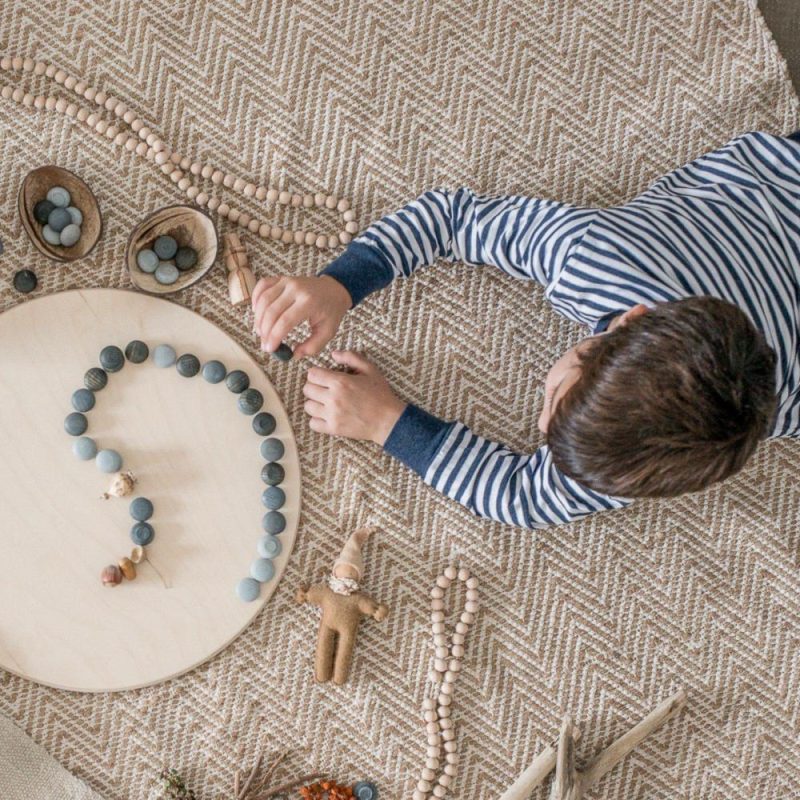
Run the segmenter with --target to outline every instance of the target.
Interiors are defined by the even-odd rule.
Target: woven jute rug
[[[800,625],[798,444],[765,444],[742,475],[722,487],[669,502],[646,502],[567,527],[531,533],[481,521],[437,494],[372,446],[309,433],[302,410],[303,364],[265,364],[288,407],[300,443],[304,476],[304,510],[298,545],[276,595],[248,631],[209,663],[161,686],[117,695],[74,695],[0,673],[0,709],[58,759],[108,799],[148,797],[160,766],[175,766],[207,798],[227,796],[234,768],[252,760],[258,748],[291,749],[295,774],[319,769],[344,779],[372,778],[385,798],[408,799],[425,756],[420,708],[430,661],[428,587],[446,564],[460,560],[482,579],[482,608],[470,637],[454,705],[462,767],[452,797],[496,798],[554,734],[568,709],[584,732],[577,755],[587,759],[680,685],[689,692],[688,710],[645,743],[595,789],[595,798],[720,798],[762,800],[799,797],[800,751]],[[352,198],[362,225],[430,187],[467,185],[485,193],[522,193],[586,204],[618,204],[642,190],[657,176],[749,129],[786,133],[797,126],[798,106],[782,60],[753,3],[728,0],[554,0],[287,2],[82,3],[4,1],[0,6],[0,50],[47,60],[100,85],[130,105],[172,146],[236,174],[300,191],[324,190]],[[350,316],[337,343],[361,348],[382,367],[405,398],[524,451],[537,447],[542,378],[551,362],[583,333],[549,311],[540,291],[491,270],[442,265],[371,299]],[[182,200],[166,175],[64,116],[0,102],[0,232],[7,250],[0,260],[0,309],[21,301],[9,286],[14,268],[34,267],[45,293],[76,287],[129,285],[122,258],[127,232],[148,210]],[[393,609],[385,624],[364,623],[349,684],[341,688],[315,685],[311,669],[317,618],[293,603],[294,586],[329,566],[348,530],[369,518],[381,529],[367,547],[365,589]],[[105,236],[90,258],[66,268],[44,262],[27,241],[16,215],[15,196],[25,172],[42,163],[58,163],[80,173],[97,192],[105,215]],[[221,267],[176,300],[201,312],[255,353],[247,314],[229,307]],[[266,243],[245,237],[257,272],[311,274],[326,262],[315,250]]]

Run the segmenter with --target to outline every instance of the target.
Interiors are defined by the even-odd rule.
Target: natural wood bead
[[[472,624],[474,621],[474,613],[466,611],[461,614],[460,621],[468,625]]]
[[[316,244],[317,248],[322,249],[327,249],[327,241],[328,243],[327,237],[323,235],[319,235],[316,240]]]
[[[198,161],[195,161],[190,164],[189,170],[192,174],[196,176],[200,175],[202,168],[202,163]]]
[[[175,166],[179,166],[182,160],[181,154],[175,151],[169,155],[170,160]]]
[[[131,110],[126,110],[123,115],[123,120],[126,124],[131,125],[136,120],[135,112]]]
[[[454,633],[452,637],[452,641],[454,645],[463,645],[465,639],[465,635],[458,633]]]
[[[195,202],[200,206],[206,206],[208,202],[209,198],[208,194],[204,192],[200,192],[195,198]]]
[[[315,205],[318,207],[324,207],[327,196],[322,193],[316,193],[314,196]]]
[[[60,69],[55,72],[54,79],[56,83],[63,84],[67,76],[67,74],[64,70]]]
[[[451,581],[457,578],[457,568],[451,565],[446,567],[443,574]]]
[[[229,174],[225,174],[223,181],[223,185],[227,188],[232,188],[235,181],[235,176]]]
[[[435,757],[428,757],[425,762],[426,768],[434,770],[438,770],[440,767],[440,759]]]
[[[261,201],[265,200],[267,194],[267,190],[262,186],[258,186],[255,192],[255,196],[256,200]]]
[[[238,209],[232,208],[231,209],[228,214],[228,218],[232,223],[237,223],[241,213]]]
[[[227,219],[230,209],[229,205],[223,202],[218,208],[217,213],[222,217]]]
[[[105,109],[109,111],[114,111],[119,101],[113,96],[108,96],[105,101],[104,104]]]
[[[208,202],[208,206],[209,210],[213,212],[217,210],[221,202],[219,198],[215,197],[210,197]]]
[[[12,58],[12,68],[16,71],[22,70],[23,61],[22,57],[17,56]]]
[[[15,102],[21,102],[23,95],[24,97],[24,92],[21,88],[17,87],[12,90],[11,97]]]
[[[301,207],[303,202],[303,195],[295,193],[291,197],[291,206],[297,208]]]
[[[26,56],[23,60],[22,69],[26,72],[32,72],[34,68],[35,64],[34,60]]]
[[[449,763],[444,765],[443,770],[444,774],[451,777],[455,777],[457,775],[458,769],[456,764],[451,764]]]
[[[186,190],[187,197],[191,200],[195,200],[199,195],[200,191],[197,186],[191,185]]]
[[[151,131],[147,126],[142,126],[138,131],[138,135],[142,140],[146,141],[148,136],[150,135]]]
[[[449,588],[450,584],[451,584],[451,580],[443,574],[437,577],[436,582],[437,586],[444,590],[445,589]]]
[[[4,99],[10,99],[13,93],[13,87],[8,85],[4,85],[0,91],[0,96]]]
[[[264,239],[269,238],[270,232],[270,225],[266,223],[262,223],[259,228],[259,236]]]
[[[443,622],[435,622],[431,627],[433,633],[436,634],[444,633],[445,627]]]
[[[140,142],[137,146],[135,151],[137,155],[144,156],[146,155],[148,149],[145,142]]]
[[[303,194],[303,200],[302,204],[304,208],[310,208],[314,206],[314,196],[311,194]]]
[[[99,106],[103,106],[107,98],[107,94],[102,90],[97,92],[95,96],[95,103]]]
[[[291,201],[291,194],[287,191],[281,191],[278,198],[278,202],[284,205],[288,205]]]
[[[169,163],[161,163],[160,168],[163,174],[168,175],[171,173],[173,167],[174,166]]]
[[[453,684],[449,682],[443,682],[440,688],[440,693],[446,695],[452,696],[454,690],[453,688]],[[447,673],[444,674],[447,675]]]
[[[455,731],[452,729],[443,729],[441,732],[441,736],[444,742],[455,741]]]
[[[344,222],[350,222],[355,220],[355,212],[351,209],[346,211],[342,215]]]
[[[455,632],[462,634],[466,634],[468,631],[468,625],[460,620],[455,627]]]
[[[452,729],[454,725],[453,720],[449,718],[445,718],[440,721],[440,726],[444,732],[446,730]]]
[[[55,75],[56,67],[53,65],[47,65],[45,71],[45,76],[49,78],[51,78]]]
[[[178,181],[178,188],[182,191],[186,191],[192,184],[191,179],[184,175]]]
[[[451,716],[451,711],[449,707],[443,705],[436,710],[440,718],[447,718]]]
[[[466,582],[467,589],[477,589],[479,584],[478,579],[474,577],[470,577]]]
[[[432,793],[433,791],[433,796],[437,798],[441,798],[445,797],[446,793],[446,788],[440,785],[437,785],[433,787]]]
[[[202,178],[207,179],[213,174],[214,170],[211,165],[205,164],[207,165],[203,165],[200,174]]]
[[[439,726],[437,721],[433,720],[426,723],[426,732],[429,734],[437,734],[439,731]]]
[[[0,57],[0,69],[7,71],[12,69],[12,59],[8,56]]]
[[[242,227],[248,227],[252,217],[249,213],[244,212],[239,215],[237,220],[238,224]]]
[[[95,131],[101,134],[104,134],[108,127],[108,123],[102,119],[95,124]]]
[[[465,608],[466,612],[473,614],[478,611],[479,605],[477,602],[468,600],[465,604]]]
[[[270,230],[270,239],[278,241],[281,240],[282,230],[279,226],[273,225]]]
[[[137,148],[138,142],[136,138],[132,136],[129,136],[125,144],[126,151],[132,152]]]
[[[243,192],[246,197],[254,197],[256,190],[256,185],[252,183],[246,183],[243,189]]]
[[[192,164],[191,158],[184,156],[181,160],[179,165],[182,170],[188,171]]]
[[[326,196],[325,204],[326,209],[335,209],[338,203],[338,198],[332,195]]]
[[[427,795],[425,792],[415,789],[412,795],[412,800],[427,800]]]
[[[449,787],[451,784],[451,776],[444,774],[439,776],[438,783],[444,787]]]
[[[30,93],[25,93],[22,99],[22,104],[26,107],[32,107],[34,102],[34,95]]]
[[[430,782],[420,779],[417,784],[417,789],[422,792],[426,792],[430,791],[432,787]]]
[[[43,95],[37,95],[34,99],[34,107],[40,110],[45,107],[46,99]]]
[[[66,115],[73,118],[76,117],[78,109],[78,105],[74,103],[68,103],[65,110]]]
[[[149,147],[153,147],[154,143],[158,141],[158,137],[156,133],[151,132],[144,138]]]
[[[298,245],[304,244],[306,236],[306,232],[301,230],[296,230],[294,233],[294,243]]]
[[[423,780],[432,781],[436,779],[436,773],[430,768],[426,766],[426,767],[422,769],[421,773],[421,777]]]
[[[134,132],[138,132],[144,128],[144,124],[142,120],[136,117],[130,124],[131,128]]]
[[[330,235],[328,238],[328,248],[332,249],[337,247],[339,244],[338,236],[334,235]]]
[[[248,230],[252,233],[257,233],[260,227],[260,221],[254,218],[248,223]]]
[[[73,90],[77,82],[76,78],[72,76],[68,76],[64,83],[65,88],[71,91]]]
[[[125,113],[129,110],[123,102],[119,101],[113,107],[114,114],[118,117],[124,118]]]
[[[235,178],[233,186],[233,190],[239,193],[243,190],[246,183],[243,179],[239,178]]]
[[[284,230],[281,237],[281,241],[285,244],[289,244],[293,242],[294,238],[294,232],[290,230]]]
[[[96,87],[91,86],[87,86],[83,94],[85,98],[90,101],[94,101],[94,99],[98,91]]]
[[[423,699],[422,706],[423,710],[434,710],[436,706],[433,698],[428,697]]]
[[[448,741],[443,744],[444,749],[447,754],[451,754],[456,753],[457,749],[457,743],[454,741]]]
[[[155,157],[155,153],[152,148],[147,148],[145,152],[145,158],[148,160],[153,161],[154,157]]]
[[[63,98],[59,98],[56,103],[55,110],[59,113],[65,113],[67,105],[67,101]]]
[[[339,242],[343,245],[349,244],[352,240],[352,235],[345,231],[341,231],[338,235]]]
[[[79,81],[74,85],[73,91],[77,94],[83,96],[84,92],[88,85],[85,81]]]
[[[350,221],[345,224],[345,230],[347,233],[354,234],[358,233],[359,227],[358,229],[358,224],[354,221]]]
[[[267,192],[266,199],[268,202],[273,203],[277,201],[279,196],[278,190],[274,189],[269,189]]]
[[[84,122],[86,121],[88,117],[90,112],[84,107],[80,107],[77,113],[76,117],[79,121]],[[127,134],[124,135],[127,137]]]
[[[105,136],[110,140],[114,140],[118,133],[119,133],[119,129],[113,125],[109,125],[105,132]]]
[[[350,205],[348,200],[343,198],[338,201],[336,208],[338,212],[343,213],[349,209]]]
[[[169,158],[167,153],[163,151],[156,153],[155,162],[159,165],[166,165],[171,168],[173,164],[169,163]]]
[[[316,235],[312,232],[306,232],[304,240],[304,244],[310,246],[315,244],[316,240]]]

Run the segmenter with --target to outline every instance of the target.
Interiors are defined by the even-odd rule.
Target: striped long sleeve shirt
[[[800,141],[751,132],[669,174],[626,205],[604,209],[580,207],[518,196],[482,197],[464,188],[453,191],[431,191],[371,226],[322,272],[339,280],[349,291],[355,304],[398,277],[408,277],[439,259],[497,267],[515,278],[539,282],[556,311],[596,332],[603,331],[613,317],[640,303],[648,306],[691,296],[711,295],[734,303],[746,313],[777,354],[778,413],[771,436],[797,436],[800,429],[798,326],[800,319]],[[532,454],[517,454],[502,444],[487,440],[459,422],[444,421],[410,404],[387,439],[384,449],[415,471],[430,485],[480,515],[506,523],[531,528],[569,522],[596,511],[623,507],[628,501],[595,493],[557,470],[546,445]]]

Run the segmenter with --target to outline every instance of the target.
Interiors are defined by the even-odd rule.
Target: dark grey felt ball
[[[147,344],[139,340],[133,340],[125,347],[125,356],[131,363],[140,364],[147,360],[149,356],[149,348]]]
[[[173,258],[177,252],[178,246],[176,241],[172,236],[166,235],[162,235],[157,238],[154,243],[153,249],[161,260],[169,260]]]
[[[71,401],[74,409],[78,412],[84,413],[91,410],[95,404],[95,396],[93,392],[86,388],[82,388],[75,391],[72,396]]]
[[[51,201],[44,199],[36,203],[33,210],[33,214],[36,221],[43,225],[47,224],[50,213],[56,208]]]
[[[293,353],[292,349],[285,343],[281,343],[277,349],[271,355],[278,360],[286,362],[292,359]]]
[[[94,367],[86,371],[84,378],[84,384],[86,388],[95,391],[101,390],[107,385],[108,379],[107,373],[102,368]]]
[[[274,462],[269,462],[262,467],[261,477],[263,482],[271,486],[274,486],[280,484],[284,480],[285,472],[281,464]]]
[[[248,388],[239,395],[238,402],[238,406],[241,412],[245,414],[252,415],[257,413],[263,405],[264,399],[261,392],[253,388]]]
[[[50,213],[48,217],[47,222],[51,229],[57,232],[61,232],[66,226],[71,224],[71,217],[65,208],[54,208]]]
[[[65,430],[69,435],[76,436],[81,436],[88,428],[88,421],[84,414],[77,412],[72,412],[65,418],[64,425]]]
[[[232,392],[238,394],[249,388],[250,382],[249,378],[246,373],[240,370],[233,370],[226,376],[226,387]]]
[[[100,354],[100,365],[108,372],[116,372],[122,369],[124,365],[124,355],[122,351],[118,346],[110,345],[103,348]]]
[[[281,512],[273,510],[266,513],[262,520],[262,524],[263,528],[266,532],[274,535],[279,534],[286,528],[286,521],[284,516]]]
[[[270,485],[262,492],[262,503],[267,509],[276,510],[282,507],[285,502],[285,492],[279,487],[274,485]]]
[[[153,541],[155,533],[153,526],[146,522],[138,522],[132,526],[130,533],[131,540],[138,546],[147,546]]]
[[[18,292],[26,294],[31,292],[37,287],[38,281],[34,272],[30,270],[25,269],[15,272],[13,280],[14,287]]]
[[[202,373],[203,378],[208,382],[212,384],[218,384],[226,378],[227,371],[223,363],[217,360],[213,360],[208,362],[203,366]]]
[[[192,354],[183,354],[176,360],[176,368],[179,374],[184,377],[194,377],[200,372],[200,363],[198,358]]]
[[[273,415],[267,412],[259,412],[254,418],[252,423],[254,431],[261,436],[267,436],[274,432],[276,425],[276,421]]]
[[[148,499],[144,497],[137,497],[132,500],[129,507],[129,511],[132,518],[138,521],[143,522],[151,518],[154,510],[153,503]]]
[[[278,438],[268,438],[261,443],[260,450],[262,457],[267,461],[273,462],[278,460],[283,457],[285,450],[283,443]]]
[[[175,255],[175,262],[178,269],[182,271],[191,269],[196,265],[198,257],[196,250],[187,246],[179,247]]]

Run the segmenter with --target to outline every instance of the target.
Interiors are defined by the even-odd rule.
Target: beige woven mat
[[[587,758],[681,684],[690,694],[689,710],[645,744],[596,789],[597,798],[800,798],[795,778],[800,771],[798,533],[800,448],[788,442],[765,445],[745,473],[722,488],[672,502],[649,502],[570,527],[530,533],[478,521],[368,445],[310,435],[301,411],[302,366],[267,365],[268,372],[286,401],[302,449],[305,507],[298,546],[276,596],[251,628],[212,662],[165,685],[115,696],[73,696],[0,673],[0,707],[68,767],[109,798],[143,798],[162,762],[179,768],[210,799],[229,787],[233,769],[262,746],[294,748],[293,767],[326,769],[343,779],[372,778],[387,798],[408,799],[426,748],[418,714],[429,658],[428,587],[444,565],[459,557],[483,579],[485,601],[472,635],[454,705],[464,767],[452,796],[495,798],[550,738],[568,708],[585,731],[578,756]],[[99,84],[132,105],[170,144],[238,174],[300,190],[328,190],[353,198],[362,224],[432,186],[465,184],[484,192],[514,192],[595,204],[620,203],[669,169],[749,128],[785,133],[797,125],[797,103],[782,61],[753,3],[728,0],[552,0],[301,2],[85,3],[4,1],[0,6],[0,48],[47,59]],[[442,266],[370,300],[350,318],[338,343],[364,347],[406,397],[521,449],[535,448],[542,379],[550,362],[581,333],[551,313],[537,290],[487,270]],[[149,209],[180,200],[168,178],[69,119],[0,103],[0,231],[7,250],[0,260],[0,308],[21,300],[9,287],[14,267],[33,266],[46,293],[72,287],[128,285],[121,255],[128,230]],[[345,688],[317,687],[311,677],[315,614],[292,605],[293,588],[330,564],[346,531],[370,516],[382,527],[367,551],[366,588],[394,609],[386,624],[364,623],[350,683]],[[76,169],[97,191],[105,213],[106,235],[89,260],[67,268],[46,264],[27,243],[15,213],[15,195],[25,171],[48,161]],[[247,318],[227,305],[220,270],[178,298],[252,348]],[[258,271],[309,274],[325,262],[314,251],[259,242],[246,238]]]

